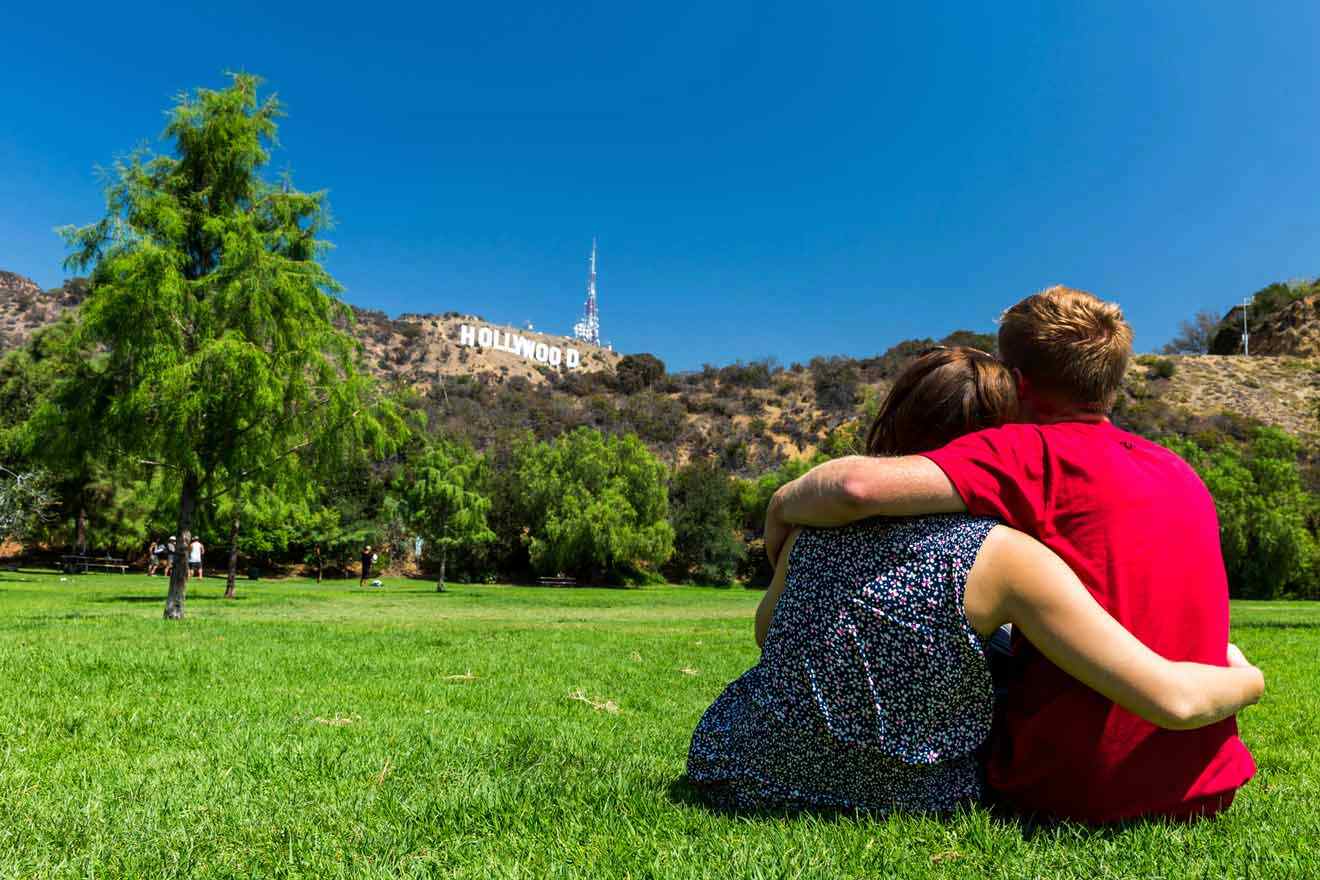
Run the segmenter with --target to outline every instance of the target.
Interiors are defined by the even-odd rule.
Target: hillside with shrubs
[[[322,477],[317,493],[291,501],[257,493],[243,501],[239,550],[245,561],[267,570],[345,571],[363,542],[384,545],[396,571],[430,570],[438,563],[459,579],[527,581],[554,574],[592,583],[642,583],[658,578],[687,582],[765,584],[770,572],[759,534],[766,504],[776,488],[825,458],[861,452],[861,439],[893,379],[914,356],[935,345],[969,345],[993,351],[994,335],[965,329],[940,338],[905,340],[870,358],[823,356],[788,365],[771,358],[674,372],[656,355],[584,347],[583,369],[560,371],[505,352],[457,345],[460,323],[486,323],[478,315],[388,315],[355,309],[351,329],[360,344],[362,363],[422,428],[392,456]],[[1320,325],[1310,319],[1317,291],[1312,285],[1273,285],[1255,297],[1251,357],[1230,353],[1234,311],[1218,319],[1204,313],[1189,321],[1162,354],[1135,357],[1113,416],[1120,426],[1167,444],[1195,466],[1218,499],[1234,593],[1246,596],[1320,595],[1318,405],[1320,401],[1320,359],[1304,343]],[[166,476],[104,461],[87,467],[56,490],[54,509],[30,537],[39,547],[90,546],[137,556],[150,537],[171,531],[158,503]],[[0,273],[0,330],[7,353],[0,369],[0,403],[9,425],[19,424],[40,396],[43,368],[62,333],[57,325],[87,297],[87,283],[77,278],[50,292],[13,273]],[[426,502],[413,497],[419,463],[433,459],[441,442],[446,462],[464,461],[464,497],[483,498],[471,540],[445,539],[412,559],[408,525],[424,521]],[[232,505],[202,511],[204,529],[222,538]],[[1256,356],[1258,338],[1277,353]],[[561,345],[564,339],[517,330]],[[1301,339],[1298,351],[1276,352]]]
[[[362,348],[363,363],[384,385],[416,394],[433,425],[484,450],[503,432],[526,429],[544,441],[581,426],[612,434],[635,434],[672,467],[698,457],[712,457],[732,475],[750,476],[795,458],[841,454],[855,448],[859,422],[874,412],[892,380],[910,358],[933,345],[969,345],[993,351],[993,334],[963,330],[942,337],[902,341],[872,358],[825,356],[787,365],[773,358],[673,372],[654,354],[626,354],[574,343],[584,354],[581,369],[562,371],[505,352],[457,345],[459,325],[488,323],[480,316],[460,313],[387,315],[377,310],[354,309],[353,331]],[[1181,427],[1185,420],[1233,414],[1305,437],[1316,431],[1313,409],[1320,398],[1320,357],[1287,355],[1250,356],[1207,354],[1212,343],[1228,346],[1232,321],[1240,319],[1240,307],[1209,326],[1202,351],[1139,357],[1130,365],[1119,415],[1135,429],[1148,434]],[[13,350],[86,298],[87,284],[80,278],[48,291],[14,272],[0,272],[0,348]],[[1258,303],[1274,302],[1277,309],[1307,307],[1312,287],[1274,285],[1257,295]],[[1262,307],[1252,335],[1277,349],[1279,342],[1268,329],[1282,324]],[[565,344],[564,338],[508,327],[540,341]],[[1299,291],[1299,296],[1283,298],[1274,289]]]

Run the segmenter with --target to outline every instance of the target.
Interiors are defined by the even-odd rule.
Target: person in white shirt
[[[205,548],[198,538],[194,537],[189,546],[189,556],[188,560],[189,574],[199,578],[203,578],[203,557]]]

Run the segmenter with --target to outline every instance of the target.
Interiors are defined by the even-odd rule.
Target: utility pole
[[[1248,298],[1244,298],[1243,303],[1243,324],[1244,330],[1243,334],[1244,356],[1249,356],[1249,340],[1248,317],[1248,311],[1251,300]]]

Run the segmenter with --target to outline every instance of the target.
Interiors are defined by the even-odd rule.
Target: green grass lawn
[[[724,685],[755,661],[751,619],[759,593],[688,588],[627,591],[459,586],[437,595],[427,583],[390,581],[384,589],[364,592],[351,583],[241,582],[238,600],[225,602],[218,579],[190,591],[186,622],[161,620],[165,581],[137,575],[0,574],[0,878],[21,877],[1003,877],[1320,877],[1320,758],[1314,753],[1320,712],[1320,605],[1238,602],[1233,636],[1267,673],[1268,695],[1240,721],[1261,770],[1227,816],[1187,827],[1143,822],[1120,830],[1032,829],[973,808],[946,820],[909,817],[730,817],[691,804],[680,784],[690,729]]]

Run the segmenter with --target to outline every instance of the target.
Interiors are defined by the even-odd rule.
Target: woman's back
[[[785,589],[776,607],[760,663],[732,684],[707,712],[695,732],[689,755],[689,776],[721,800],[733,806],[807,806],[884,809],[944,810],[981,792],[974,752],[988,734],[992,711],[992,686],[981,640],[967,622],[962,606],[966,578],[994,520],[953,515],[897,520],[873,520],[838,529],[802,531],[791,552]]]

